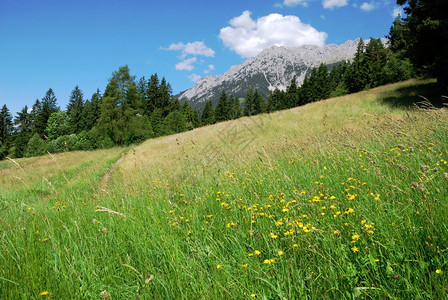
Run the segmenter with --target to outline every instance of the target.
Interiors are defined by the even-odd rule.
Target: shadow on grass
[[[428,108],[432,106],[436,108],[446,107],[448,104],[448,99],[441,96],[440,90],[435,82],[430,82],[428,83],[424,83],[408,87],[401,88],[396,90],[393,96],[385,97],[382,101],[386,104],[395,108],[399,107],[402,108],[411,108],[416,106]],[[429,100],[430,104],[428,102]]]

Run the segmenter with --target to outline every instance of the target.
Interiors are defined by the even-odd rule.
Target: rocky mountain
[[[312,68],[318,66],[322,63],[329,65],[344,61],[352,60],[356,52],[359,39],[354,40],[350,40],[341,45],[330,44],[322,47],[309,45],[297,47],[279,47],[275,46],[263,51],[255,57],[250,58],[240,65],[232,66],[228,71],[221,75],[213,76],[207,76],[199,80],[195,86],[177,95],[177,97],[180,101],[188,99],[194,107],[201,108],[204,106],[206,101],[211,100],[216,103],[221,92],[225,90],[228,95],[235,95],[239,97],[244,97],[249,87],[257,88],[260,93],[268,94],[269,90],[273,90],[277,88],[284,90],[290,83],[293,77],[296,76],[298,85],[301,85],[306,75],[310,73]],[[384,38],[383,43],[387,42]]]

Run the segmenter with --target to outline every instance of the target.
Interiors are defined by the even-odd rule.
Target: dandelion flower
[[[256,294],[251,294],[252,299],[253,298],[256,298]]]
[[[442,272],[442,270],[441,269],[437,269],[436,272],[437,274],[441,274]]]
[[[220,269],[222,266],[223,265],[219,264],[217,265],[217,269]]]
[[[247,268],[248,266],[248,264],[244,264],[243,263],[242,268]]]

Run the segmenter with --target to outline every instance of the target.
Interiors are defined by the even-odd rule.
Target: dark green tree
[[[83,114],[84,101],[82,92],[77,84],[73,90],[72,90],[66,110],[68,119],[68,124],[70,133],[79,133],[83,128],[82,120]]]
[[[155,136],[161,136],[166,134],[166,130],[164,122],[163,114],[162,109],[158,108],[153,111],[153,112],[150,117],[150,123]]]
[[[89,131],[90,130],[95,126],[100,115],[100,105],[102,97],[101,96],[99,89],[97,89],[97,90],[92,96],[90,102],[88,99],[85,103],[83,108],[82,119],[82,126],[83,130]]]
[[[46,94],[42,99],[40,103],[37,100],[35,104],[36,107],[33,106],[33,110],[36,108],[34,123],[34,132],[39,134],[42,138],[44,136],[47,125],[48,120],[51,114],[58,111],[60,109],[57,105],[57,100],[51,87],[46,93]]]
[[[184,116],[181,111],[177,110],[173,111],[168,114],[164,121],[166,129],[168,134],[183,132],[187,130],[187,123]]]
[[[286,104],[285,102],[286,107],[283,108],[292,108],[298,106],[299,102],[299,96],[297,82],[297,77],[294,75],[290,82],[290,85],[287,87],[286,92]]]
[[[256,89],[253,95],[253,102],[252,111],[251,115],[255,115],[257,114],[264,113],[266,109],[266,105],[264,100],[264,96],[260,93],[259,93],[258,89]]]
[[[216,106],[215,111],[215,118],[216,122],[220,122],[222,121],[229,120],[230,118],[230,105],[228,97],[224,89],[221,93]]]
[[[25,156],[29,157],[41,155],[45,154],[46,150],[46,146],[45,142],[38,133],[35,133],[29,141],[28,141],[25,153]]]
[[[230,97],[230,119],[236,119],[241,117],[242,115],[241,107],[239,99],[237,96],[232,96],[234,97]]]
[[[3,106],[0,111],[0,160],[4,158],[7,154],[8,153],[10,136],[11,136],[13,127],[12,117],[6,105],[3,105]]]
[[[6,105],[3,105],[0,111],[0,144],[5,144],[7,139],[12,133],[13,126],[12,117]]]
[[[244,105],[243,113],[245,116],[249,116],[253,115],[254,109],[254,96],[252,87],[250,87],[246,93],[246,95]]]
[[[214,124],[215,122],[215,113],[212,102],[210,99],[209,101],[207,101],[203,111],[202,114],[201,121],[202,119],[202,124],[205,125]]]
[[[17,113],[17,115],[14,119],[14,143],[13,150],[11,154],[14,157],[23,157],[28,142],[31,137],[32,123],[32,115],[28,112],[28,108],[25,104],[25,107],[21,111]]]
[[[403,20],[403,24],[406,28],[404,33],[406,42],[405,47],[406,56],[410,58],[414,65],[426,73],[437,78],[438,83],[444,92],[447,92],[448,82],[448,18],[447,14],[448,8],[448,1],[444,0],[397,0],[397,4],[401,5],[405,5],[404,10],[407,16]],[[391,35],[392,40],[391,44],[395,47],[404,40],[399,36],[396,41],[396,36]]]

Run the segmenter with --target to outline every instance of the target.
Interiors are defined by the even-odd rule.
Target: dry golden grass
[[[155,179],[163,178],[176,181],[176,177],[188,177],[192,180],[199,178],[208,167],[214,170],[225,169],[230,161],[233,167],[250,164],[256,159],[268,164],[271,158],[287,154],[296,154],[305,155],[308,151],[367,139],[370,137],[378,139],[382,129],[393,128],[397,123],[416,122],[416,119],[410,119],[405,110],[391,108],[378,100],[396,95],[398,88],[421,84],[423,81],[411,80],[405,82],[379,87],[368,91],[313,103],[289,110],[238,119],[196,129],[189,132],[149,140],[133,149],[119,165],[114,179],[110,181],[111,187],[123,184],[131,190],[135,190]],[[414,118],[419,118],[416,112]]]

